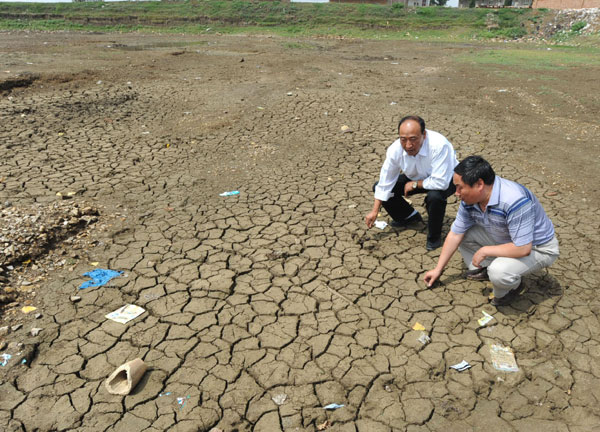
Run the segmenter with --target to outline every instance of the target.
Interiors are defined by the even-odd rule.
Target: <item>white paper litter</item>
[[[494,368],[501,371],[510,372],[518,372],[519,370],[514,355],[512,351],[509,347],[505,347],[498,345],[492,344],[490,347],[490,351],[492,362]]]
[[[105,317],[116,322],[124,324],[144,313],[145,309],[135,305],[128,304],[106,315]]]
[[[382,230],[386,228],[388,224],[384,221],[380,221],[378,220],[374,222],[375,227],[376,227]]]
[[[483,317],[477,320],[480,326],[484,326],[489,322],[494,319],[494,317],[486,312],[484,311],[482,311]]]
[[[471,368],[471,365],[467,362],[464,360],[459,363],[451,366],[449,367],[453,369],[454,369],[460,372],[461,372],[470,368]]]

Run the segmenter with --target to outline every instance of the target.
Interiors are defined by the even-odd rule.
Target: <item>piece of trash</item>
[[[29,313],[34,311],[38,309],[37,308],[33,306],[25,306],[22,308],[22,312],[26,314],[30,314]]]
[[[277,405],[281,405],[286,401],[287,397],[287,395],[285,394],[278,394],[274,396],[273,395],[272,399]]]
[[[90,265],[94,266],[98,266],[99,264],[99,262],[90,262]]]
[[[397,105],[397,102],[392,101],[390,104],[390,105],[394,106],[392,105]]]
[[[317,426],[317,430],[320,431],[326,430],[331,424],[329,420],[326,420],[325,422],[318,425]]]
[[[261,106],[258,106],[257,109],[260,110],[264,110],[265,108]]]
[[[480,326],[484,326],[494,318],[493,316],[484,311],[482,311],[482,313],[484,316],[482,318],[478,319],[478,322]]]
[[[498,92],[506,92],[509,90],[505,89],[499,89]]]
[[[363,96],[369,97],[371,95],[368,93],[363,93]]]
[[[343,133],[352,133],[352,131],[350,127],[346,125],[342,125],[340,129]]]
[[[287,96],[293,96],[293,92],[287,92]]]
[[[21,364],[26,364],[27,363],[27,359],[22,359]]]
[[[70,301],[74,303],[79,302],[81,299],[81,297],[79,296],[70,296]]]
[[[104,316],[105,317],[116,322],[124,324],[134,319],[145,312],[145,309],[135,305],[128,304]]]
[[[2,353],[4,354],[0,354],[0,366],[2,366],[3,367],[7,365],[9,360],[12,358],[12,355],[7,353]]]
[[[187,396],[185,397],[179,397],[177,398],[177,402],[180,406],[180,410],[182,410],[184,408],[185,404],[190,397],[191,396]]]
[[[170,145],[172,144],[168,143],[166,144],[166,148],[170,148]]]
[[[471,368],[471,365],[467,362],[464,360],[459,363],[451,366],[449,367],[453,369],[454,369],[460,372],[461,372],[470,368]]]
[[[375,227],[380,229],[382,230],[386,228],[388,224],[384,221],[380,221],[378,220],[374,222]]]
[[[41,328],[33,328],[30,330],[30,334],[35,337],[36,336],[44,329]]]
[[[105,387],[109,393],[119,395],[127,395],[133,390],[146,371],[147,367],[141,358],[137,358],[118,367],[108,378],[105,383]]]
[[[241,193],[237,190],[233,190],[235,191],[227,191],[220,194],[218,195],[224,197],[238,195]]]
[[[417,340],[423,344],[424,345],[425,345],[431,342],[431,339],[425,332],[421,332],[421,333],[418,339]]]
[[[510,372],[518,372],[519,370],[514,355],[513,351],[508,347],[504,347],[499,345],[492,344],[490,347],[490,352],[494,368],[501,371]]]
[[[112,279],[122,274],[124,271],[117,271],[102,269],[97,269],[92,271],[84,273],[83,275],[91,278],[93,280],[84,282],[79,288],[79,290],[85,289],[91,287],[97,287],[102,286],[109,282]]]
[[[549,192],[545,195],[550,196],[554,196],[558,195],[558,192],[554,191],[553,192]]]
[[[102,85],[102,81],[100,80],[98,80],[96,84],[100,85],[101,83]]]
[[[414,330],[419,331],[423,331],[427,329],[423,326],[423,325],[418,322],[416,322],[412,328]]]
[[[160,392],[159,397],[168,396],[172,394],[172,392],[167,392],[165,393],[161,393]]]
[[[391,62],[392,65],[397,65],[400,63],[396,62]]]
[[[341,405],[336,403],[332,403],[323,407],[323,409],[328,410],[335,410],[343,407],[346,405],[341,404]]]

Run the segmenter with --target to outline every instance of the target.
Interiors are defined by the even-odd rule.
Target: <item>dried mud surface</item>
[[[204,431],[217,427],[225,431],[315,431],[320,424],[332,431],[588,431],[600,429],[600,309],[598,300],[599,156],[597,69],[559,69],[541,72],[476,66],[456,61],[459,55],[480,50],[485,46],[322,39],[295,40],[260,36],[182,36],[50,33],[3,33],[0,39],[0,202],[15,212],[54,204],[58,192],[74,191],[73,202],[99,209],[98,222],[88,226],[76,252],[61,244],[63,265],[53,266],[39,257],[5,275],[3,290],[31,280],[32,264],[46,268],[45,278],[36,279],[36,295],[8,304],[0,326],[23,326],[2,332],[4,351],[16,354],[0,371],[0,429],[14,431]],[[462,262],[455,256],[438,286],[427,290],[420,279],[433,266],[440,251],[426,252],[424,230],[367,230],[362,219],[372,205],[371,188],[401,115],[421,113],[430,128],[448,135],[461,157],[482,153],[502,176],[522,182],[537,194],[555,224],[561,245],[561,257],[549,270],[526,278],[527,292],[512,306],[495,309],[487,303],[487,285],[462,279]],[[142,357],[150,368],[133,393],[125,397],[109,395],[102,382],[117,366],[136,357]],[[520,372],[498,372],[490,362],[490,342],[513,348]],[[95,264],[125,273],[105,286],[76,291]],[[103,316],[127,303],[143,306],[147,312],[124,326]],[[424,325],[432,342],[425,346],[417,341],[416,321]],[[486,328],[477,325],[483,309],[496,317]],[[448,368],[464,359],[474,366],[461,374]],[[42,317],[21,313],[22,304],[36,305]],[[458,205],[452,198],[445,226],[447,230]],[[336,402],[346,407],[326,412],[321,406]],[[240,189],[239,196],[219,197],[219,192]],[[68,299],[75,293],[83,299],[75,304]],[[36,337],[29,334],[32,327],[43,328]]]

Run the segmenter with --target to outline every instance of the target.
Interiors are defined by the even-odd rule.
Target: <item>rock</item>
[[[41,328],[32,328],[30,332],[31,335],[35,337],[36,336],[44,329]]]
[[[8,335],[10,332],[10,328],[7,326],[2,326],[4,327],[0,327],[0,337],[2,337]]]
[[[22,326],[22,324],[17,324],[11,327],[12,332],[13,331],[18,331]]]
[[[70,296],[70,301],[74,303],[78,302],[82,299],[81,298],[80,296],[72,295],[74,296]]]
[[[38,313],[34,315],[35,319],[40,319],[42,316],[42,314],[40,313]]]
[[[18,351],[23,345],[23,343],[17,342],[12,342],[8,344],[8,348],[9,350],[13,350]]]

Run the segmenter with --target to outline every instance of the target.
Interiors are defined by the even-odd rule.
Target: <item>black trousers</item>
[[[425,201],[425,205],[428,215],[428,234],[427,239],[430,241],[437,241],[441,236],[442,226],[447,202],[447,198],[455,193],[455,185],[451,181],[449,187],[445,191],[439,190],[432,190],[418,189],[414,192],[410,192],[409,195],[422,194],[426,194]],[[408,203],[404,198],[404,189],[406,184],[415,181],[410,179],[405,175],[401,174],[393,189],[394,196],[383,202],[382,205],[394,221],[401,222],[411,214],[414,210],[413,206]],[[377,184],[376,182],[373,189],[374,191]]]

